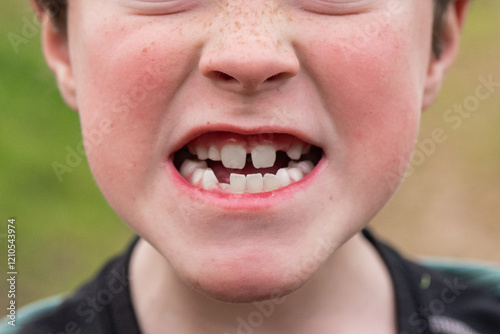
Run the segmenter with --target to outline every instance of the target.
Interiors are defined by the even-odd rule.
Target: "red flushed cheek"
[[[169,116],[166,106],[173,93],[174,84],[169,85],[167,78],[174,82],[176,73],[170,73],[168,64],[157,61],[154,40],[146,44],[150,46],[147,51],[137,45],[145,44],[132,39],[113,44],[107,40],[94,40],[86,47],[91,49],[96,45],[109,45],[110,50],[103,53],[95,49],[86,51],[79,68],[79,110],[84,141],[92,171],[105,193],[107,184],[119,183],[117,177],[128,175],[136,175],[121,185],[129,184],[133,187],[139,185],[148,175],[145,166],[154,164],[152,153],[158,144],[161,126]]]
[[[321,58],[314,68],[318,70],[313,74],[319,81],[321,87],[327,87],[323,93],[323,98],[329,106],[330,118],[338,132],[340,140],[338,144],[339,149],[345,149],[346,155],[340,166],[349,174],[362,182],[368,182],[375,187],[385,185],[387,175],[401,175],[410,157],[417,134],[421,107],[421,80],[416,70],[419,65],[413,62],[411,43],[404,42],[401,31],[387,29],[364,44],[362,48],[353,48],[352,41],[360,36],[347,33],[334,43],[320,43],[312,47],[329,56]],[[328,69],[329,75],[320,75],[323,69]],[[400,181],[393,179],[391,183],[396,184]]]

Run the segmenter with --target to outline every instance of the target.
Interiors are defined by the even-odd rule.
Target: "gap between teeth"
[[[239,144],[228,144],[223,146],[220,150],[214,145],[210,145],[208,149],[202,146],[189,147],[189,151],[200,160],[205,160],[209,159],[213,161],[221,161],[225,168],[236,169],[244,169],[247,159],[247,154],[250,154],[252,163],[255,168],[268,168],[273,166],[276,160],[276,150],[273,145],[265,144],[257,145],[248,152],[244,146]],[[286,153],[291,160],[299,160],[302,155],[308,153],[311,145],[296,144],[288,149]]]
[[[230,183],[219,183],[218,179],[211,168],[208,168],[205,161],[185,160],[180,169],[180,174],[193,185],[207,190],[218,189],[225,191],[229,191],[236,194],[265,192],[279,189],[299,181],[313,170],[314,164],[308,160],[296,162],[292,161],[288,164],[288,167],[279,169],[276,174],[268,173],[264,175],[259,173],[246,175],[235,173],[230,173]]]

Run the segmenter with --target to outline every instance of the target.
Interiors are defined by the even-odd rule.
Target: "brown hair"
[[[434,21],[433,25],[432,48],[433,53],[436,58],[438,58],[441,56],[443,44],[441,33],[443,26],[443,22],[445,13],[448,6],[452,0],[435,0]]]
[[[40,10],[47,10],[51,15],[55,25],[58,30],[63,33],[66,33],[67,17],[67,0],[34,0]],[[434,0],[435,4],[434,16],[432,48],[434,55],[438,58],[440,57],[442,50],[442,44],[441,33],[444,15],[449,4],[452,0]]]

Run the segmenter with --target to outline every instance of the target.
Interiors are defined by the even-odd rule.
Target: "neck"
[[[353,333],[366,332],[367,327],[371,333],[388,333],[395,332],[395,314],[394,295],[390,277],[382,260],[369,242],[361,235],[356,235],[333,254],[321,268],[311,277],[310,281],[295,292],[277,299],[243,304],[226,303],[212,299],[192,289],[182,282],[161,254],[142,239],[134,250],[130,266],[132,299],[141,328],[144,334],[163,332],[164,328],[175,328],[178,333],[280,333],[285,331],[289,333],[332,332]]]

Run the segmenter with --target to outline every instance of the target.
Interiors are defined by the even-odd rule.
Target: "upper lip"
[[[311,137],[304,132],[296,128],[273,126],[245,127],[232,124],[220,123],[209,124],[209,125],[194,127],[188,131],[175,142],[169,155],[172,155],[181,149],[194,139],[206,133],[215,132],[228,132],[243,135],[249,135],[268,134],[272,133],[277,134],[286,134],[294,136],[305,143],[320,147],[320,145]]]

